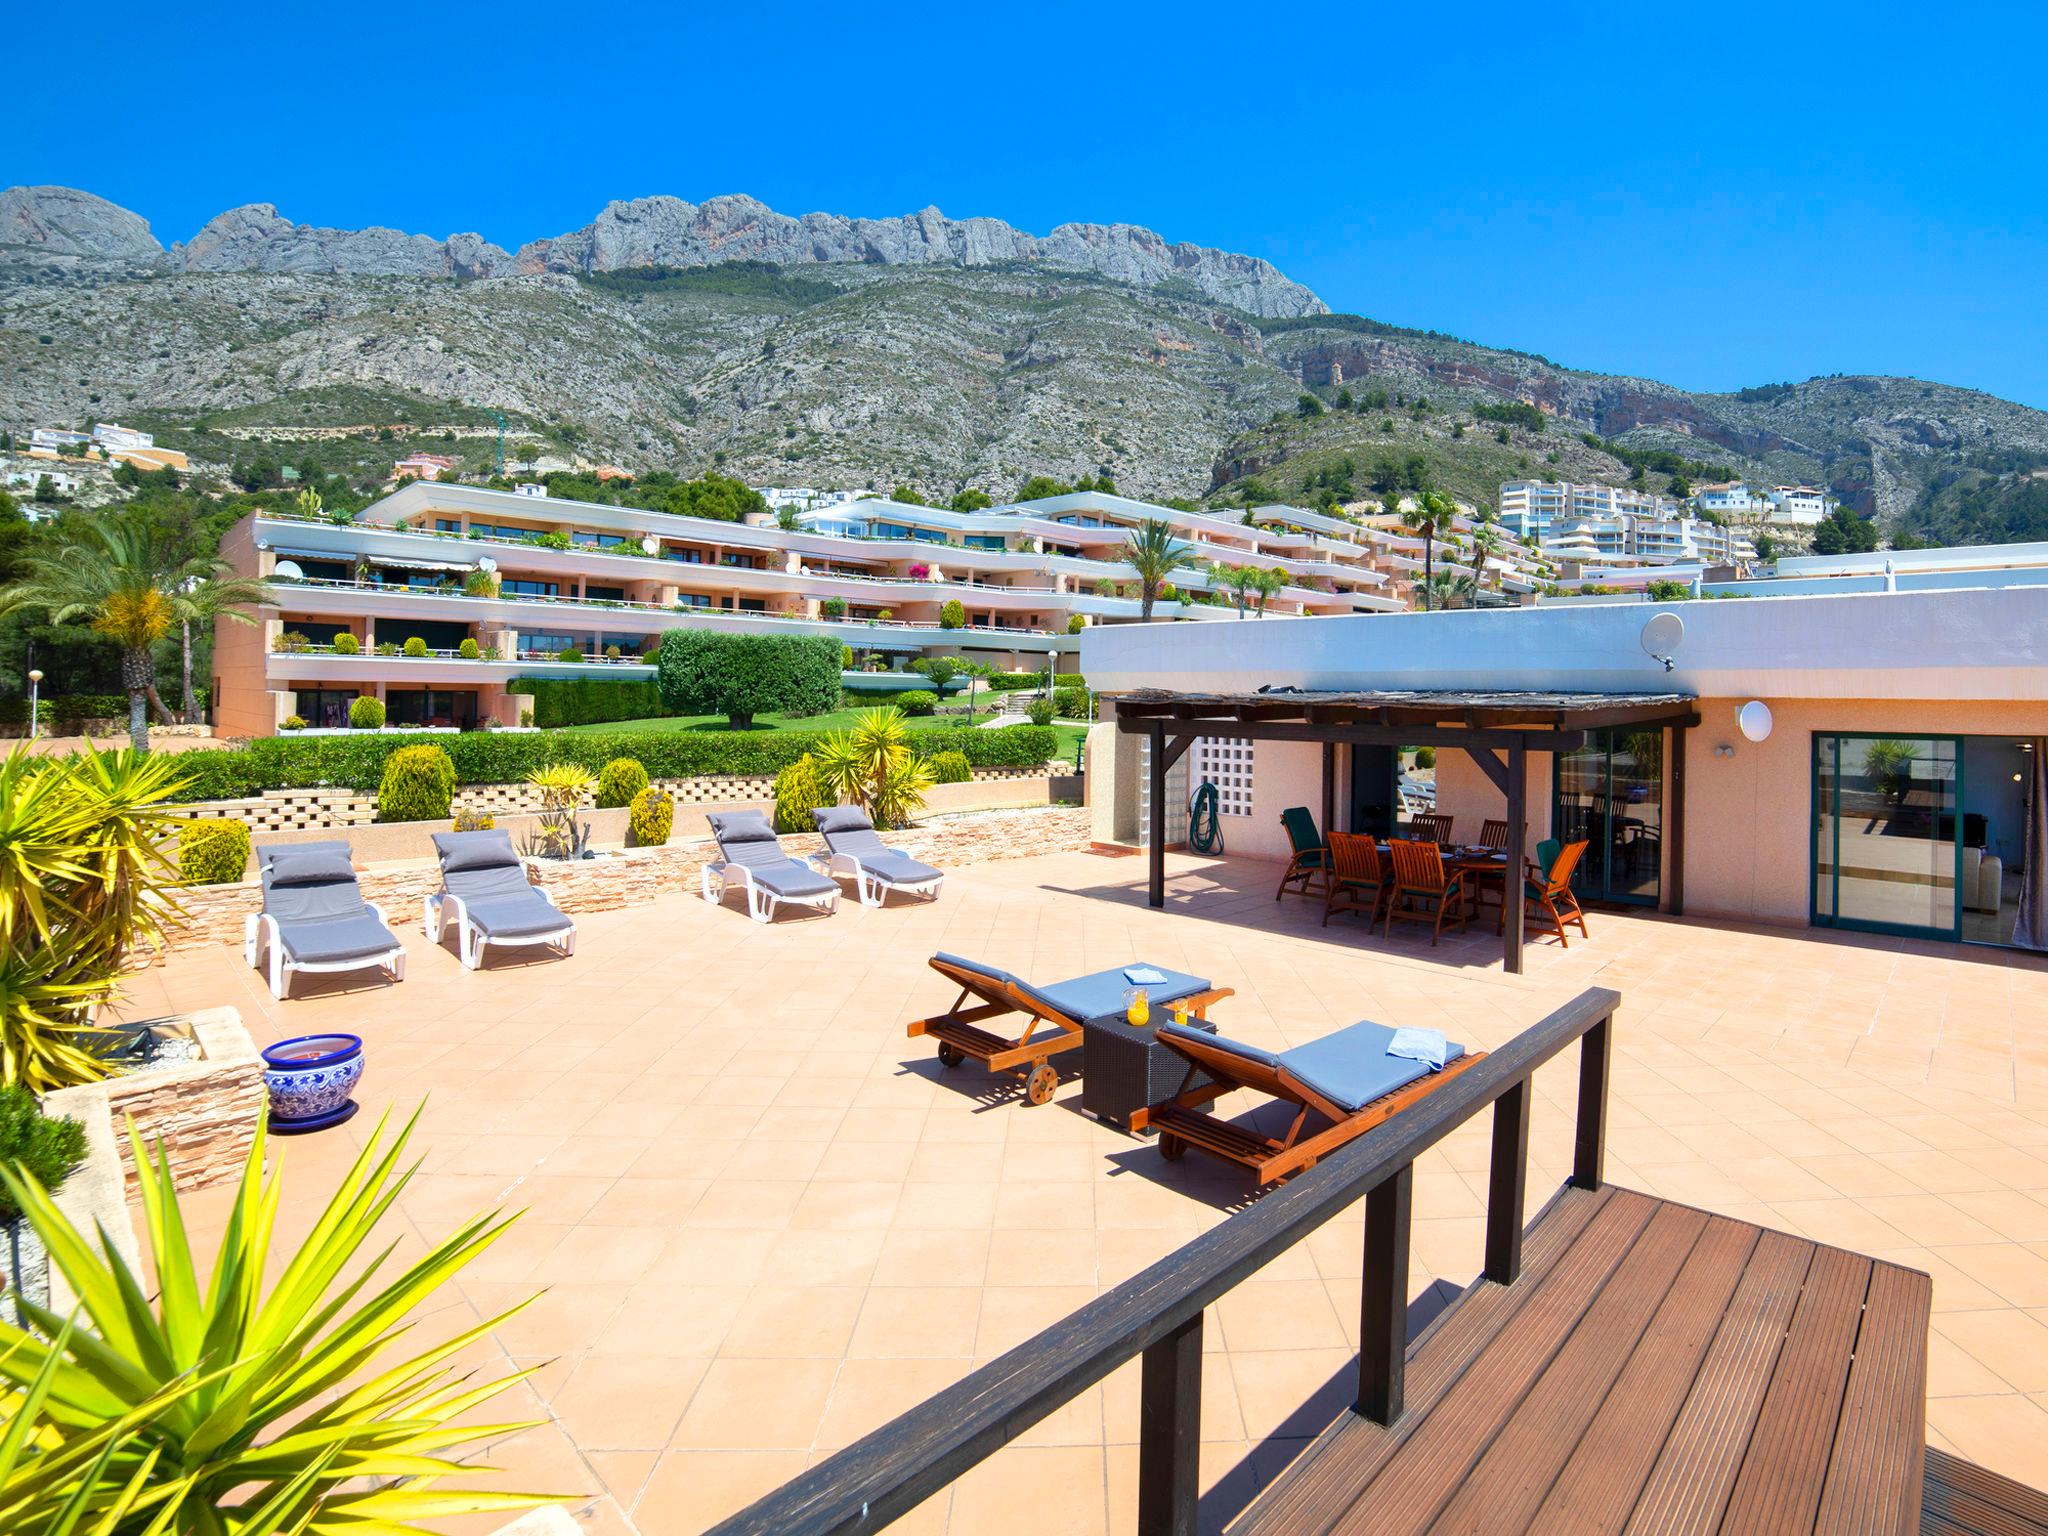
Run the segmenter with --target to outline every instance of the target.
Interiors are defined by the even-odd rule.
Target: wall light
[[[1722,743],[1716,745],[1713,750],[1713,755],[1717,758],[1732,758],[1735,754],[1735,749],[1732,744]]]

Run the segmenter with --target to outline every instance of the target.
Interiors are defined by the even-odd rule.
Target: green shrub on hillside
[[[206,885],[238,882],[243,878],[252,846],[248,824],[232,816],[189,823],[181,829],[178,841],[179,874],[190,885]]]
[[[914,689],[896,695],[892,701],[908,716],[931,716],[937,711],[938,695],[930,690]]]
[[[386,723],[387,711],[385,703],[374,696],[362,695],[351,701],[348,714],[349,724],[352,728],[370,730],[379,729]]]
[[[673,799],[664,789],[650,785],[640,790],[631,801],[629,808],[629,827],[634,846],[662,846],[668,842],[673,826]]]
[[[726,715],[734,728],[745,729],[760,714],[806,715],[826,712],[836,704],[840,687],[840,644],[828,637],[731,635],[705,630],[673,630],[664,635],[657,664],[660,694],[667,708],[679,714],[708,713]]]
[[[377,798],[378,820],[386,822],[447,819],[450,813],[450,806],[457,775],[448,752],[438,744],[397,747],[385,762]]]
[[[609,760],[599,773],[595,804],[598,809],[626,807],[648,786],[649,777],[645,768],[636,758],[622,757]]]
[[[964,754],[958,751],[947,751],[935,755],[929,760],[934,782],[940,783],[969,782],[972,778],[972,768]]]
[[[576,762],[596,773],[612,758],[633,756],[655,780],[715,775],[770,776],[818,746],[825,733],[786,731],[721,732],[685,730],[623,734],[541,731],[518,733],[467,732],[440,737],[432,749],[446,752],[462,785],[519,783],[537,768],[553,762]],[[246,797],[267,789],[337,785],[371,795],[379,790],[388,758],[406,749],[395,735],[359,735],[259,738],[242,747],[180,753],[176,764],[186,784],[176,798],[193,801]],[[913,754],[927,758],[949,750],[961,751],[975,767],[1030,767],[1050,761],[1059,750],[1055,731],[1021,725],[997,729],[944,726],[914,730],[907,737]]]
[[[775,809],[774,820],[778,832],[816,831],[811,813],[814,809],[834,803],[821,782],[812,758],[807,754],[780,770],[776,777],[774,787]]]

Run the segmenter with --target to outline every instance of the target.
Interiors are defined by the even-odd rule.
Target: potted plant
[[[55,1191],[87,1156],[84,1128],[75,1120],[44,1115],[34,1094],[15,1084],[0,1086],[0,1165],[26,1168],[44,1188]],[[25,1297],[42,1305],[47,1299],[47,1255],[32,1226],[23,1220],[21,1208],[11,1191],[0,1185],[0,1247],[10,1285],[5,1310],[17,1324],[22,1324],[17,1298]]]
[[[261,1052],[265,1066],[264,1080],[270,1103],[269,1123],[271,1131],[287,1134],[304,1132],[344,1122],[358,1110],[351,1095],[364,1070],[363,1042],[358,1035],[336,1033],[296,1037],[266,1048]]]

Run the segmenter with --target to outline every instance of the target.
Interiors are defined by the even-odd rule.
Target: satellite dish
[[[1752,743],[1761,743],[1770,737],[1773,726],[1772,712],[1766,704],[1757,700],[1752,700],[1737,707],[1736,716],[1738,726],[1743,736]]]
[[[279,579],[294,581],[304,580],[303,570],[296,562],[289,560],[281,560],[275,566],[272,574]]]
[[[477,571],[488,574],[494,572],[497,568],[495,560],[489,557],[479,557],[476,566]]]
[[[1673,671],[1675,654],[1684,636],[1684,622],[1674,613],[1660,613],[1646,623],[1641,633],[1640,642],[1646,653],[1662,663],[1666,672]]]

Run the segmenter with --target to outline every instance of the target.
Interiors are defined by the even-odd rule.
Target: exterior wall
[[[272,636],[279,631],[276,607],[254,609],[255,624],[242,623],[224,615],[214,619],[213,720],[217,735],[233,738],[272,734],[289,709],[285,700],[268,689],[267,660]],[[221,555],[237,574],[252,575],[259,573],[259,554],[254,545],[253,520],[245,517],[222,538]]]
[[[1462,842],[1476,842],[1485,820],[1506,818],[1506,797],[1462,749],[1438,745],[1435,770],[1437,812],[1454,816],[1453,835]],[[1523,855],[1532,858],[1536,845],[1550,833],[1554,754],[1533,752],[1526,754],[1524,791],[1526,820]]]
[[[2048,701],[1864,700],[1766,699],[1774,717],[1772,735],[1760,745],[1748,742],[1735,727],[1734,711],[1746,698],[1701,699],[1702,727],[1688,733],[1685,890],[1687,914],[1719,915],[1804,924],[1810,911],[1810,883],[1813,737],[1818,732],[1880,732],[1899,735],[1985,735],[2020,737],[2048,733]],[[1715,758],[1716,746],[1733,746],[1733,757]]]

